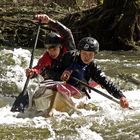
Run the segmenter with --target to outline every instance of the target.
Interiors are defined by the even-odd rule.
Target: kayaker
[[[60,64],[59,66],[61,59],[62,55],[68,51],[75,49],[75,44],[73,36],[70,29],[69,29],[65,26],[59,22],[52,19],[48,16],[45,14],[38,14],[40,15],[36,15],[35,18],[37,22],[41,21],[41,23],[48,25],[53,31],[54,32],[50,32],[46,37],[45,45],[46,49],[45,53],[42,56],[38,61],[37,65],[30,69],[26,69],[26,76],[30,77],[28,78],[33,78],[40,74],[41,75],[42,75],[44,79],[51,79],[56,80],[60,79],[60,75],[61,75],[63,71],[61,71]],[[15,105],[15,108],[12,108],[12,111],[16,111],[23,112],[26,107],[27,109],[29,102],[28,92],[25,93],[27,94],[25,94],[19,98],[18,99]]]
[[[76,87],[81,91],[84,91],[85,93],[85,87],[84,87],[79,83],[70,77],[75,77],[78,79],[87,83],[91,80],[90,79],[101,85],[101,87],[105,88],[111,95],[118,99],[120,99],[120,103],[121,107],[126,108],[128,108],[128,102],[126,98],[123,94],[121,90],[112,82],[107,78],[107,77],[101,70],[94,61],[94,59],[99,50],[99,44],[97,40],[91,37],[86,37],[82,39],[81,39],[78,45],[79,52],[77,53],[73,52],[69,52],[64,55],[61,63],[63,64],[63,68],[66,68],[61,77],[61,80],[68,81],[66,82]]]
[[[75,44],[73,36],[70,29],[69,29],[65,26],[59,22],[52,19],[45,14],[38,14],[40,15],[36,15],[35,18],[37,21],[41,21],[41,23],[46,24],[53,30],[55,30],[55,32],[50,32],[46,37],[46,39],[45,46],[47,50],[46,51],[43,55],[38,61],[37,65],[31,69],[27,69],[26,72],[26,76],[30,76],[30,78],[34,78],[35,77],[39,74],[41,74],[45,79],[49,79],[58,80],[59,66],[60,60],[61,62],[61,56],[68,51],[71,50],[75,49]]]

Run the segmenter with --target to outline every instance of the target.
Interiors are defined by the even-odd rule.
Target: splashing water
[[[123,109],[117,104],[102,96],[97,93],[93,92],[90,94],[91,98],[90,100],[85,97],[83,99],[75,101],[77,104],[81,101],[87,105],[85,109],[80,109],[80,113],[75,113],[70,116],[66,113],[56,112],[54,117],[47,118],[41,117],[29,117],[28,113],[22,114],[24,113],[17,113],[10,112],[11,106],[15,98],[3,97],[2,93],[9,93],[14,89],[5,90],[9,88],[8,84],[11,84],[11,81],[16,83],[13,84],[17,86],[16,92],[19,93],[19,89],[22,89],[26,78],[24,69],[28,66],[30,59],[30,53],[28,50],[20,49],[14,49],[13,51],[5,50],[0,51],[0,65],[3,66],[0,70],[1,74],[1,79],[0,90],[1,94],[0,99],[0,107],[1,105],[0,112],[0,133],[1,131],[0,139],[9,139],[7,138],[14,139],[18,138],[21,139],[49,139],[47,140],[59,139],[80,140],[78,139],[87,140],[114,140],[112,139],[118,140],[122,139],[133,140],[140,140],[140,122],[139,124],[140,116],[140,89],[136,88],[132,90],[124,90],[124,95],[128,98],[130,106],[135,110]],[[109,94],[103,89],[99,88],[99,90],[103,91],[104,93]],[[103,63],[103,59],[97,60],[101,63]],[[31,84],[34,84],[36,81],[31,80]],[[1,83],[7,82],[10,81],[10,82],[5,85]],[[36,59],[33,63],[36,64]],[[96,104],[96,111],[94,108]],[[105,61],[109,61],[106,58]],[[129,66],[131,64],[129,61]],[[5,69],[5,72],[2,71]]]

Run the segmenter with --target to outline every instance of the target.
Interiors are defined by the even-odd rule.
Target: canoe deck
[[[61,82],[61,83],[54,81],[45,82],[47,83],[43,82],[35,92],[33,96],[31,102],[30,100],[31,106],[31,108],[30,109],[35,111],[39,114],[46,117],[51,116],[53,116],[55,110],[61,112],[66,112],[69,114],[71,114],[75,112],[79,112],[79,108],[80,109],[86,106],[84,105],[86,104],[80,104],[78,107],[75,103],[74,100],[77,99],[79,100],[83,95],[75,88],[70,85]]]
[[[69,114],[73,113],[74,111],[78,111],[76,107],[75,108],[75,104],[72,100],[71,97],[68,96],[52,90],[50,89],[46,89],[45,93],[41,96],[34,96],[32,100],[32,107],[39,112],[42,112],[42,115],[46,117],[49,116],[53,116],[54,112],[54,110],[62,112],[67,112]]]

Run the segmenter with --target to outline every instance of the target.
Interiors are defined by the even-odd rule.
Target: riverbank
[[[139,34],[140,34],[139,26],[140,18],[137,12],[139,8],[138,2],[128,2],[127,4],[123,1],[119,1],[116,6],[116,2],[114,0],[111,4],[107,1],[103,1],[106,2],[98,6],[96,3],[90,4],[92,7],[88,6],[85,8],[78,6],[73,5],[72,7],[66,6],[63,7],[58,4],[51,2],[49,4],[43,3],[39,3],[38,5],[34,3],[30,4],[19,5],[19,3],[15,3],[10,6],[6,6],[0,9],[1,10],[0,17],[1,15],[0,22],[0,44],[10,46],[31,47],[30,41],[33,40],[35,33],[35,25],[32,21],[35,14],[41,13],[49,15],[52,18],[61,22],[71,30],[73,34],[76,43],[77,45],[80,39],[86,36],[91,36],[95,38],[99,41],[100,45],[100,50],[124,50],[126,51],[131,50],[135,50],[139,51],[140,45],[140,38]],[[39,38],[39,42],[37,47],[44,47],[44,40],[43,36],[50,31],[46,26],[42,26],[41,34]],[[120,5],[123,6],[125,3],[125,9],[121,10]],[[81,0],[75,0],[78,2]]]

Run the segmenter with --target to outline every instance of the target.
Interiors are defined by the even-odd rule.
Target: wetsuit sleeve
[[[71,30],[69,29],[65,26],[59,22],[57,21],[55,21],[51,19],[48,24],[50,28],[51,28],[56,31],[60,34],[63,40],[63,46],[67,48],[67,50],[72,50],[76,48],[75,43]]]
[[[43,69],[43,68],[47,67],[51,67],[51,58],[50,58],[48,53],[47,52],[45,53],[44,54],[38,61],[37,65],[31,69],[35,70],[34,71],[36,75],[40,74]]]
[[[91,78],[96,82],[102,86],[104,88],[113,96],[116,98],[120,99],[121,97],[125,97],[121,91],[112,81],[108,80],[107,76],[103,73],[99,67],[94,63],[91,65],[90,71],[91,71],[90,75],[91,73]]]

